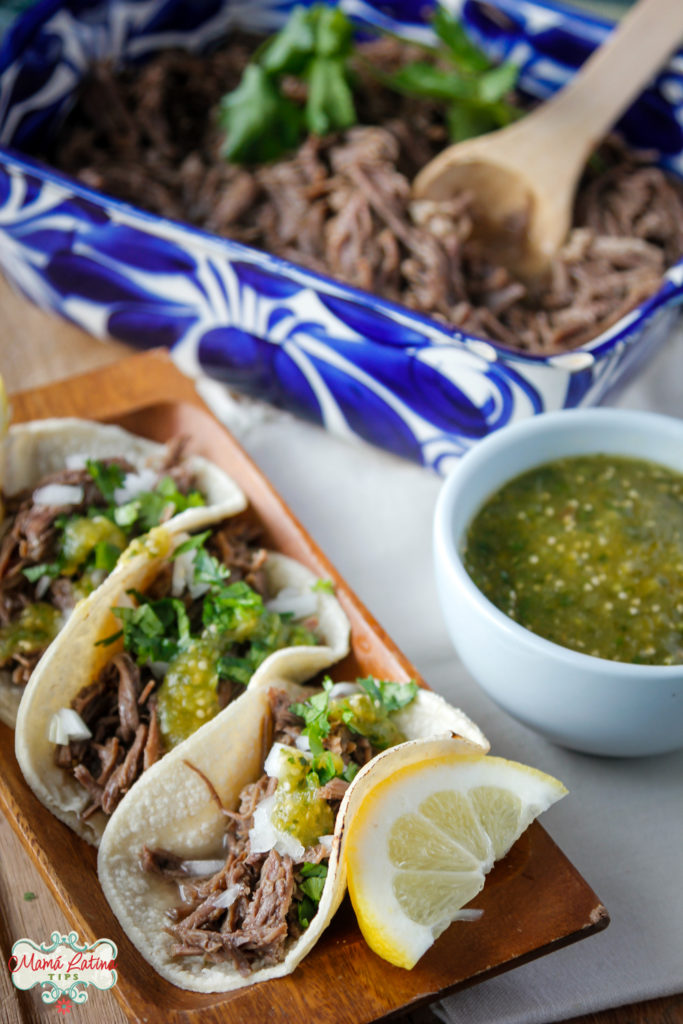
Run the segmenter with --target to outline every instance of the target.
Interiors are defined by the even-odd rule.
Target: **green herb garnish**
[[[357,679],[357,684],[387,713],[399,710],[412,702],[417,694],[418,686],[413,680],[403,683],[381,680],[377,680],[372,677]]]
[[[126,474],[120,465],[113,463],[106,463],[99,460],[86,459],[86,468],[108,505],[116,504],[114,495],[116,490],[123,486]]]
[[[333,686],[332,680],[327,676],[322,683],[323,691],[313,695],[307,701],[294,703],[290,706],[290,710],[303,719],[305,724],[302,731],[308,738],[312,754],[316,756],[323,753],[323,745],[322,740],[329,734],[331,726],[329,718],[329,694]]]
[[[510,61],[496,66],[468,37],[461,23],[439,5],[431,21],[438,40],[436,47],[426,47],[425,60],[413,61],[392,74],[384,73],[353,47],[353,23],[341,9],[317,2],[309,7],[295,6],[284,28],[260,46],[237,87],[220,101],[217,119],[226,136],[222,154],[233,163],[265,163],[283,156],[301,142],[306,133],[324,135],[350,127],[358,121],[353,94],[352,58],[358,55],[367,71],[382,85],[403,94],[442,102],[451,140],[459,141],[507,124],[521,116],[522,112],[506,99],[517,83],[519,71]],[[305,86],[305,100],[297,101],[286,94],[285,80],[296,78]]]
[[[523,112],[506,98],[515,86],[519,75],[519,69],[509,61],[495,66],[487,57],[468,37],[462,25],[444,7],[438,6],[431,22],[439,42],[434,54],[437,59],[411,62],[392,74],[376,74],[380,81],[386,86],[404,94],[444,102],[445,116],[451,140],[455,142],[504,126],[521,117]]]
[[[142,492],[130,501],[114,509],[113,514],[114,521],[121,527],[131,529],[134,525],[138,532],[146,532],[159,524],[170,506],[172,516],[190,508],[205,505],[204,497],[197,491],[191,491],[186,495],[179,491],[172,477],[163,477],[152,491]]]
[[[304,929],[308,927],[312,918],[315,914],[321,898],[328,872],[327,864],[315,864],[308,862],[303,862],[300,871],[302,878],[299,887],[304,896],[298,907],[298,918],[300,926]]]
[[[238,87],[221,100],[218,117],[225,134],[224,156],[235,163],[262,163],[275,159],[295,147],[306,132],[321,135],[346,128],[357,121],[350,81],[348,61],[352,51],[352,23],[340,9],[318,3],[309,7],[295,6],[284,28],[262,46],[246,69]],[[303,107],[283,94],[282,85],[285,76],[295,76],[307,83],[307,97]]]

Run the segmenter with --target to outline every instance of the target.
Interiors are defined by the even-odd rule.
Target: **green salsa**
[[[474,582],[492,603],[521,625],[540,636],[573,650],[610,660],[651,665],[683,664],[683,475],[649,461],[605,455],[567,457],[533,469],[506,484],[477,513],[467,533],[463,563]]]
[[[344,698],[330,700],[329,719],[331,723],[344,722],[351,724],[353,731],[365,736],[375,748],[382,750],[405,741],[405,737],[392,719],[388,709],[380,703],[373,700],[368,693],[360,692]]]
[[[73,516],[64,523],[61,548],[63,562],[62,575],[74,576],[87,561],[93,552],[100,559],[102,564],[95,567],[110,570],[127,544],[126,534],[110,519],[103,515],[93,515],[92,517],[82,516]]]
[[[320,783],[313,764],[309,759],[292,748],[284,748],[281,752],[278,781],[271,818],[272,823],[279,831],[291,834],[305,847],[312,846],[318,842],[320,836],[330,834],[334,828],[334,815],[327,801],[317,795]]]
[[[10,659],[20,654],[28,655],[43,651],[57,635],[61,624],[61,614],[58,609],[44,602],[36,602],[25,606],[15,619],[0,629],[0,664],[4,664]]]

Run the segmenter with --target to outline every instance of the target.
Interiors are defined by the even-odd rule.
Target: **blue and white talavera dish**
[[[204,374],[308,418],[341,435],[356,436],[442,472],[478,439],[509,423],[537,413],[594,404],[650,354],[672,328],[683,293],[683,261],[669,270],[658,293],[598,338],[573,352],[553,357],[523,356],[250,248],[150,214],[103,195],[43,166],[33,156],[58,128],[91,61],[101,57],[137,62],[170,45],[200,51],[237,27],[269,32],[281,25],[292,3],[280,0],[42,0],[19,18],[5,37],[0,52],[0,266],[7,277],[40,306],[57,311],[98,337],[119,339],[138,347],[169,346],[181,367],[196,375]],[[610,25],[574,8],[550,2],[449,0],[473,36],[496,57],[508,57],[522,66],[522,87],[541,98],[559,88],[609,30]],[[663,164],[683,173],[683,57],[676,57],[625,117],[620,127],[630,144],[656,149]],[[379,24],[409,37],[428,38],[422,0],[396,0],[373,5],[351,0],[343,6],[361,22]]]

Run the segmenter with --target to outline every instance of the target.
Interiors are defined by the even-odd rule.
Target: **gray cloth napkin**
[[[448,638],[439,608],[432,571],[431,539],[433,509],[442,482],[432,473],[368,446],[351,444],[258,403],[232,401],[218,384],[200,381],[200,389],[217,414],[227,423],[343,576],[432,687],[468,713],[488,735],[494,753],[530,764],[562,779],[571,794],[544,815],[541,822],[606,905],[612,920],[606,931],[443,1000],[433,1008],[444,1021],[489,1024],[545,1024],[584,1013],[683,990],[683,752],[649,759],[604,759],[573,753],[551,744],[519,724],[489,700],[461,665]],[[683,331],[670,339],[645,371],[609,404],[683,415]]]

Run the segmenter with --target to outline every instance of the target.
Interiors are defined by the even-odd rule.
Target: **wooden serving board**
[[[101,892],[96,875],[96,852],[39,804],[24,781],[14,757],[12,731],[0,725],[0,805],[82,940],[112,939],[118,947],[116,994],[130,1020],[195,1024],[288,1024],[295,1020],[314,1020],[319,1024],[363,1024],[428,1002],[592,934],[608,925],[608,913],[583,878],[538,823],[534,823],[488,877],[484,890],[472,904],[485,912],[479,922],[453,924],[411,972],[395,968],[374,955],[363,942],[347,899],[316,947],[292,975],[226,994],[202,995],[181,990],[162,980],[127,940]],[[337,680],[372,674],[385,678],[421,680],[410,663],[362,605],[248,456],[203,404],[190,380],[178,371],[166,353],[155,351],[133,356],[107,368],[12,396],[13,421],[69,414],[113,422],[161,442],[180,433],[190,435],[193,449],[216,461],[240,483],[263,524],[267,543],[308,565],[318,576],[332,579],[352,627],[352,652],[330,672]]]

